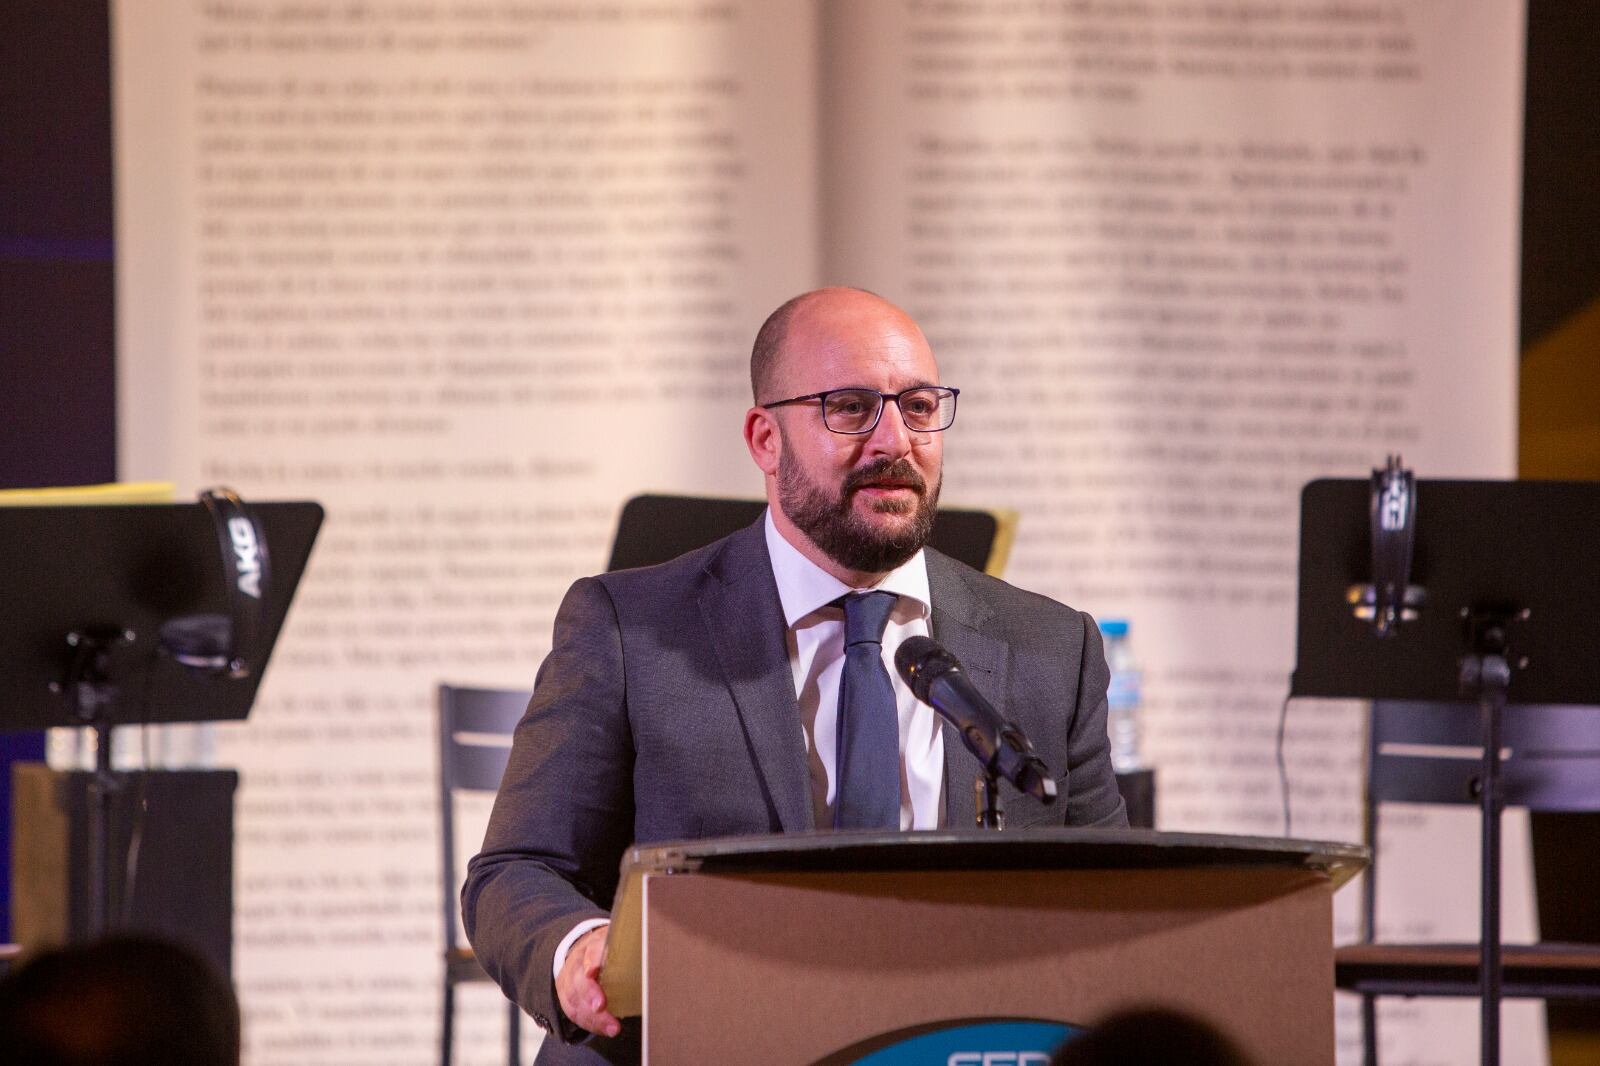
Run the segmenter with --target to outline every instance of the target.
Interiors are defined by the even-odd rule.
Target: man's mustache
[[[886,482],[911,489],[919,495],[925,495],[927,482],[907,459],[893,460],[883,458],[855,470],[848,475],[842,485],[841,497],[847,497],[856,491],[873,484]]]

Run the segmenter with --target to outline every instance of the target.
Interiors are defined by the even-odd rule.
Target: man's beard
[[[777,480],[781,507],[788,518],[829,557],[845,569],[865,573],[886,573],[905,563],[926,544],[934,522],[940,486],[937,482],[930,487],[909,461],[884,458],[852,471],[843,482],[837,495],[830,495],[823,486],[808,479],[797,463],[786,458],[780,462]],[[852,505],[855,489],[886,478],[913,488],[915,500],[880,499],[872,505],[880,513],[911,514],[912,518],[896,532],[881,530],[857,515]]]

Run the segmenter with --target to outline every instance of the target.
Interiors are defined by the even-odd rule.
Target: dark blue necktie
[[[894,593],[877,591],[844,596],[845,628],[845,658],[840,681],[836,755],[837,789],[834,828],[900,829],[900,782],[898,714],[895,694],[882,657],[882,634],[898,597]]]

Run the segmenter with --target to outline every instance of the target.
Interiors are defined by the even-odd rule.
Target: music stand
[[[1482,1063],[1498,1063],[1500,981],[1500,814],[1504,804],[1499,772],[1503,710],[1512,693],[1518,703],[1582,704],[1600,702],[1600,617],[1600,568],[1594,564],[1593,532],[1600,521],[1600,483],[1417,481],[1411,581],[1421,592],[1406,601],[1416,610],[1380,638],[1370,615],[1359,617],[1363,586],[1374,582],[1372,481],[1324,479],[1309,483],[1302,492],[1297,655],[1290,696],[1478,704],[1483,745],[1481,780],[1482,844],[1480,989],[1482,1000]]]
[[[313,502],[271,502],[247,506],[272,561],[253,622],[250,661],[241,668],[200,669],[180,663],[161,632],[172,620],[230,613],[229,565],[213,514],[204,503],[88,506],[0,507],[0,599],[0,731],[29,731],[64,726],[93,728],[97,736],[96,766],[87,813],[90,936],[106,931],[109,875],[109,807],[118,782],[111,768],[111,731],[117,725],[245,719],[324,516],[320,505]]]

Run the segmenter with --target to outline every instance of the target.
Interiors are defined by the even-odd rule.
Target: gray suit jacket
[[[626,1026],[618,1040],[566,1044],[585,1035],[566,1021],[555,1000],[551,968],[558,943],[579,920],[606,916],[617,885],[621,856],[630,845],[724,835],[806,831],[814,828],[806,750],[786,647],[786,629],[761,522],[663,565],[582,579],[570,589],[556,617],[552,650],[539,671],[530,708],[519,725],[480,853],[471,860],[462,895],[464,927],[483,967],[534,1019],[561,1039],[546,1039],[540,1063],[636,1061],[637,1025]],[[1107,669],[1097,628],[1088,616],[927,551],[933,638],[957,656],[979,692],[1020,725],[1057,778],[1061,800],[1050,808],[1003,785],[1008,828],[1033,824],[1119,826],[1127,822],[1110,763],[1106,727]],[[946,825],[967,826],[974,822],[973,781],[980,768],[957,733],[945,725]]]

